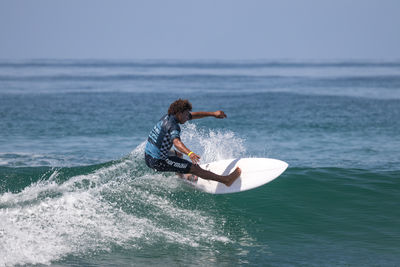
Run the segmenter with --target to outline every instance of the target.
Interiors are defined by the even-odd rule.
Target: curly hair
[[[168,110],[168,114],[171,115],[175,115],[178,113],[182,113],[187,110],[190,111],[192,110],[192,105],[187,99],[183,100],[182,99],[178,99],[171,104]]]

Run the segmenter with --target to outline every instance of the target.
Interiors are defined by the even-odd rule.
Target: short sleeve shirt
[[[179,125],[178,119],[173,115],[164,115],[157,123],[153,128],[150,133],[148,137],[148,141],[146,145],[145,152],[147,154],[154,158],[159,159],[164,159],[168,158],[168,154],[173,144],[173,140],[176,138],[180,138],[181,129]]]

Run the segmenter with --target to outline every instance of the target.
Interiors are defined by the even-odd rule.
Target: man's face
[[[176,116],[181,124],[183,124],[187,121],[189,120],[189,116],[190,112],[187,110],[186,110],[182,113],[177,113]]]

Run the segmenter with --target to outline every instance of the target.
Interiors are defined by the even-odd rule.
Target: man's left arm
[[[221,118],[227,118],[227,116],[224,112],[219,110],[220,111],[210,112],[206,112],[202,111],[196,112],[191,112],[192,119],[198,119],[206,117],[210,117]]]

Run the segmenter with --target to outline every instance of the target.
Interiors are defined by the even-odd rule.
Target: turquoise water
[[[0,266],[45,264],[55,266],[205,265],[216,266],[248,265],[281,266],[400,266],[400,78],[400,62],[192,61],[133,61],[61,60],[3,61],[0,67]],[[190,122],[183,126],[182,140],[206,162],[239,156],[278,158],[289,163],[289,169],[273,182],[257,189],[237,194],[225,195],[210,195],[193,190],[172,175],[156,173],[146,167],[143,158],[144,141],[153,125],[167,110],[169,104],[177,98],[189,98],[196,111],[223,109],[229,117],[224,120],[207,118]]]

